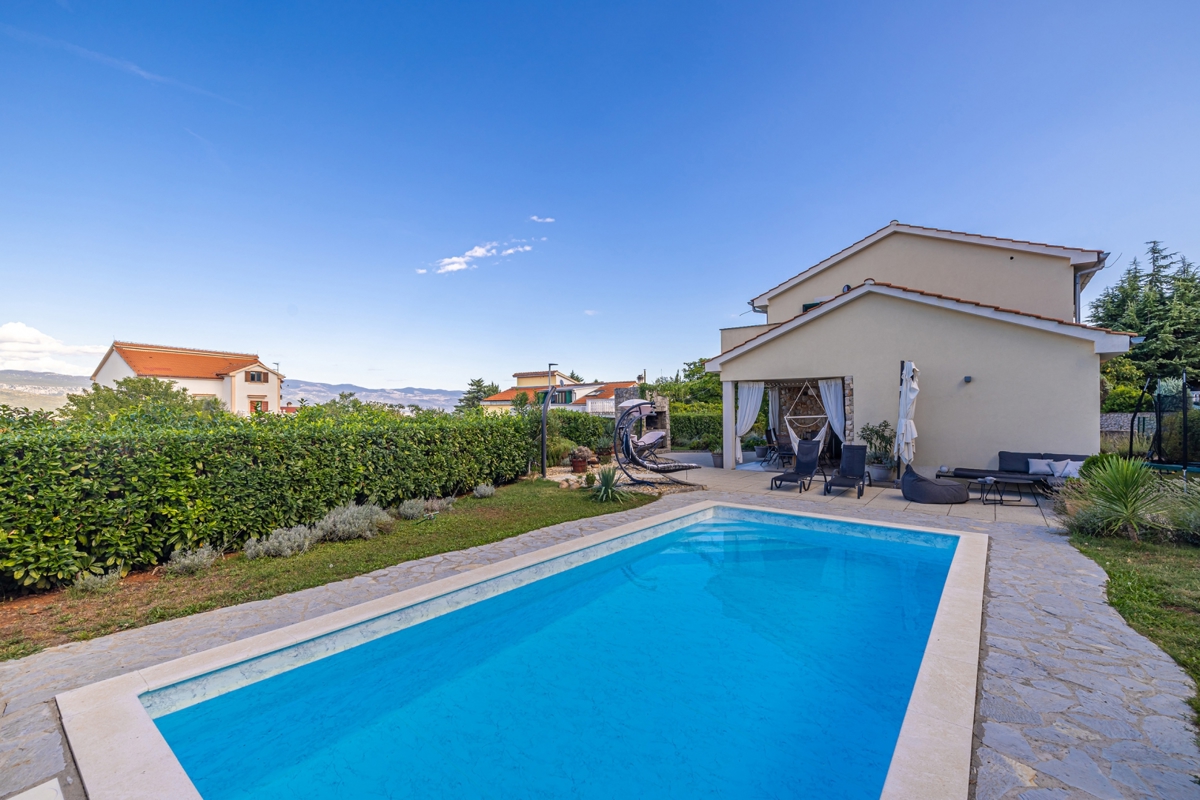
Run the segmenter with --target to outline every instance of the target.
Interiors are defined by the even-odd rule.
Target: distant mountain
[[[424,408],[451,410],[459,401],[464,392],[460,391],[407,387],[395,389],[372,389],[350,384],[331,384],[288,379],[283,384],[282,400],[285,404],[289,402],[299,406],[301,398],[311,404],[322,403],[335,399],[343,392],[353,393],[357,399],[368,402],[404,405],[415,404]]]
[[[0,404],[34,409],[53,410],[65,405],[67,393],[76,393],[91,386],[89,378],[85,376],[70,376],[53,373],[18,370],[0,370]]]
[[[464,392],[458,391],[406,387],[395,389],[371,389],[352,384],[331,384],[289,379],[283,385],[283,401],[299,405],[301,398],[312,404],[321,403],[337,398],[342,392],[353,392],[356,398],[365,401],[404,405],[416,404],[424,408],[436,408],[452,410]],[[37,409],[54,410],[65,404],[67,394],[79,392],[91,387],[89,377],[17,370],[0,370],[0,404]]]

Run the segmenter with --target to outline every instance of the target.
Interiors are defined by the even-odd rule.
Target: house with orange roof
[[[748,428],[754,417],[739,421],[736,407],[768,400],[770,423],[781,437],[815,438],[824,430],[824,444],[856,443],[863,424],[898,423],[902,363],[911,362],[920,371],[913,423],[917,432],[914,466],[934,471],[939,465],[997,468],[999,451],[1085,454],[1099,451],[1100,364],[1129,350],[1131,334],[1085,325],[1080,293],[1105,265],[1108,253],[1100,249],[1064,246],[893,223],[774,286],[749,301],[750,308],[766,318],[759,324],[721,330],[721,353],[705,363],[707,371],[719,374],[723,386],[724,450],[740,453],[739,426]]]
[[[187,389],[192,396],[217,399],[228,409],[238,414],[263,413],[281,413],[280,395],[284,375],[264,364],[256,354],[214,351],[114,341],[91,376],[92,382],[113,387],[118,380],[130,377],[151,377],[173,382],[177,388]]]
[[[524,393],[530,404],[540,405],[544,400],[547,391],[553,390],[550,408],[577,411],[603,416],[613,416],[615,389],[636,386],[634,381],[618,382],[582,382],[556,370],[550,371],[524,372],[514,373],[515,386],[485,398],[479,403],[488,413],[506,413],[511,410],[513,401],[517,394]]]

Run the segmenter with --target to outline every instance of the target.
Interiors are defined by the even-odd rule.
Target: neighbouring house
[[[738,451],[735,399],[768,396],[772,420],[783,437],[790,421],[809,431],[829,421],[834,435],[852,443],[864,423],[897,422],[902,361],[912,361],[919,370],[919,394],[915,406],[916,466],[998,467],[998,450],[1094,454],[1099,449],[1100,364],[1129,350],[1131,334],[1081,324],[1080,292],[1105,264],[1106,252],[893,223],[750,300],[753,311],[767,315],[764,324],[721,330],[721,354],[706,363],[707,371],[719,373],[723,386],[724,450]]]
[[[554,393],[549,408],[580,411],[599,416],[614,416],[614,394],[616,389],[636,385],[636,382],[582,382],[556,370],[551,372],[544,371],[514,373],[515,386],[483,399],[480,404],[488,413],[508,413],[517,394],[524,393],[530,404],[539,405],[543,402],[546,393],[552,384]]]
[[[281,413],[280,394],[284,375],[260,362],[258,355],[161,346],[114,341],[90,379],[95,383],[112,387],[118,380],[130,377],[151,377],[171,381],[179,388],[187,389],[192,396],[218,399],[227,409],[239,414],[262,413]]]

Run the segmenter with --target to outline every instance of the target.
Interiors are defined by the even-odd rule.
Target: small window
[[[269,405],[267,400],[251,400],[249,403],[251,413],[267,413],[269,410]]]
[[[246,374],[246,381],[252,383],[262,383],[264,384],[269,382],[269,373],[264,371],[248,371]]]

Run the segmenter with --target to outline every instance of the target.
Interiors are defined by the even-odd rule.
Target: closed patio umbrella
[[[901,464],[911,464],[915,455],[915,442],[917,431],[914,422],[915,404],[919,389],[917,380],[919,371],[911,361],[902,362],[901,383],[899,398],[899,410],[893,454]],[[902,471],[902,466],[898,471],[898,476]]]

